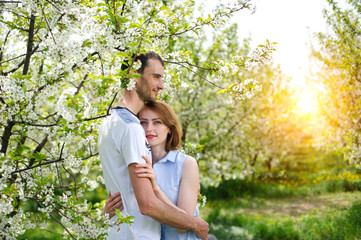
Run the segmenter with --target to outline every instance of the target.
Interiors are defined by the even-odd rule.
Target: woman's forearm
[[[187,212],[177,206],[172,202],[169,199],[160,188],[158,185],[155,187],[153,187],[154,192],[158,199],[162,200],[162,201],[171,206],[186,214],[187,214]]]
[[[169,199],[160,188],[159,186],[153,188],[154,192],[158,199],[159,199],[169,205],[177,209],[185,214],[187,214],[188,213],[184,210],[180,208],[174,204]],[[180,229],[176,228],[177,232],[182,233],[186,232],[188,230],[182,229]]]

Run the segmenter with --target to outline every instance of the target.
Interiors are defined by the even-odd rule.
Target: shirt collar
[[[175,162],[176,158],[176,155],[177,151],[176,151],[172,150],[174,151],[169,151],[167,155],[162,159],[158,162],[167,162],[165,161]]]

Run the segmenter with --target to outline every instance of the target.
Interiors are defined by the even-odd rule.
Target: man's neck
[[[128,109],[133,113],[136,115],[138,114],[140,110],[144,105],[144,103],[139,97],[135,90],[130,90],[130,91],[125,89],[123,93],[123,97],[119,100],[115,106],[119,106],[124,107]]]

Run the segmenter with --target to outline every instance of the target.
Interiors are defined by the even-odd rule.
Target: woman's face
[[[140,122],[145,132],[146,136],[147,139],[151,147],[160,146],[164,146],[164,149],[165,148],[167,136],[170,131],[170,129],[166,126],[158,115],[158,114],[151,110],[147,108],[144,108],[139,114],[139,116]]]

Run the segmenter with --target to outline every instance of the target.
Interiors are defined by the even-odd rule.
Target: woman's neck
[[[168,153],[165,149],[165,146],[153,146],[152,148],[151,146],[152,158],[153,163],[155,163],[159,161],[165,157]]]

